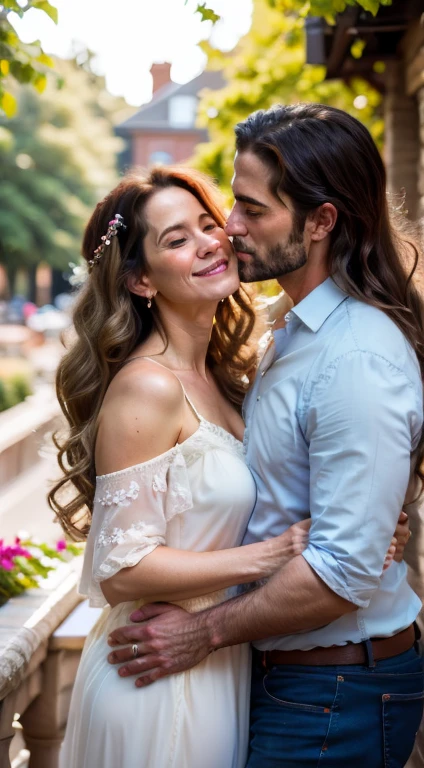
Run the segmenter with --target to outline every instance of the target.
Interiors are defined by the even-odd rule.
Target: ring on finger
[[[132,644],[131,649],[133,658],[137,658],[139,654],[138,645],[136,644]]]

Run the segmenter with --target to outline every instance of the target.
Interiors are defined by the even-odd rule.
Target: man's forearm
[[[282,635],[287,635],[324,626],[345,614],[357,610],[356,606],[340,597],[327,587],[302,557],[298,556],[275,574],[265,585],[258,589],[235,598],[200,614],[198,618],[209,638],[211,649]]]
[[[147,685],[166,675],[186,670],[196,665],[212,651],[222,647],[287,634],[293,634],[325,625],[345,614],[357,610],[355,606],[332,592],[315,573],[302,556],[298,556],[272,576],[263,587],[235,598],[206,611],[190,614],[176,606],[168,604],[157,604],[142,606],[131,614],[132,621],[137,622],[114,630],[109,637],[109,644],[116,649],[108,656],[111,664],[123,664],[119,671],[120,676],[140,675],[135,682],[137,686]],[[134,659],[134,647],[137,655]]]

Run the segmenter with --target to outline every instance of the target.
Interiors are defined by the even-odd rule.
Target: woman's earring
[[[152,305],[152,297],[149,297],[147,301],[147,308],[150,309]]]

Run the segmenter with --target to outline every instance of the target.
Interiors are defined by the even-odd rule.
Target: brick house
[[[151,72],[153,79],[153,99],[116,128],[116,132],[128,140],[129,150],[125,157],[125,165],[147,167],[155,163],[177,163],[187,160],[192,155],[197,144],[208,140],[207,130],[196,127],[197,108],[201,92],[205,89],[215,90],[225,85],[220,72],[204,72],[184,85],[178,85],[170,80],[170,63],[152,64]]]
[[[357,7],[348,9],[343,13],[338,15],[334,26],[329,26],[322,19],[312,18],[306,22],[308,63],[325,65],[327,69],[327,79],[361,76],[367,80],[383,94],[383,105],[385,125],[385,159],[390,190],[397,195],[404,188],[406,192],[406,208],[411,219],[424,218],[424,0],[393,0],[390,6],[381,7],[375,17]],[[363,48],[360,58],[352,56],[352,43],[362,40]],[[380,62],[384,62],[385,68],[381,71]]]

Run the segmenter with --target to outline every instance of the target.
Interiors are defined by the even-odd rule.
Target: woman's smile
[[[222,258],[215,262],[211,265],[197,272],[193,273],[194,276],[199,277],[209,277],[215,275],[220,274],[228,269],[228,261],[226,258]]]

